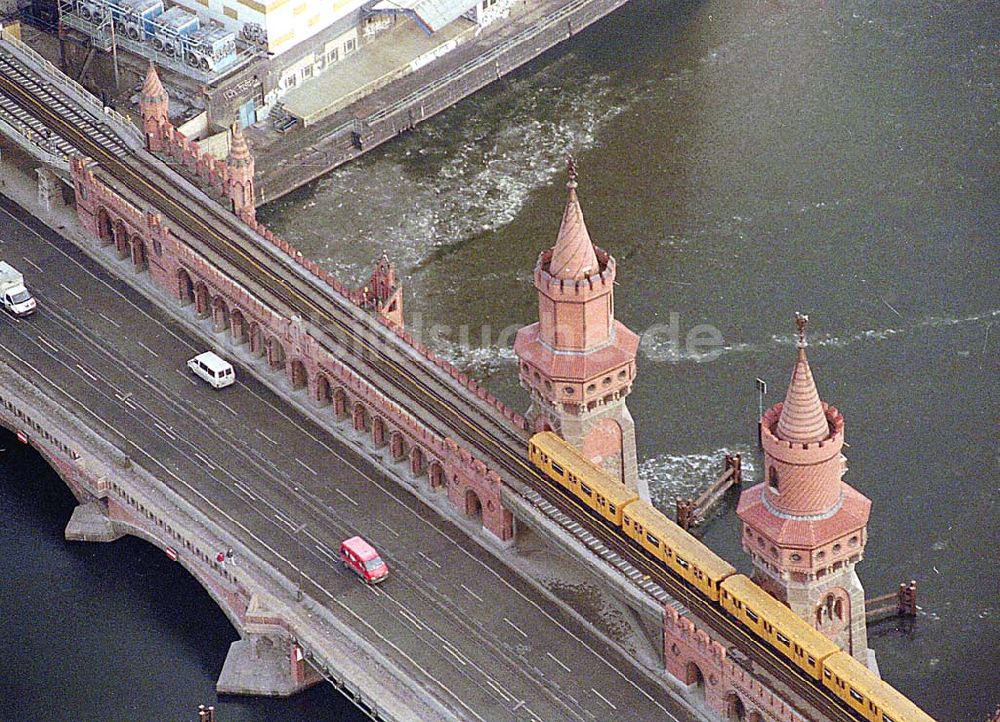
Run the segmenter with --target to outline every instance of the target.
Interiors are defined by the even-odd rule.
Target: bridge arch
[[[406,457],[405,440],[402,433],[398,431],[393,431],[391,435],[389,444],[390,448],[390,453],[393,460],[397,462]]]
[[[432,490],[438,489],[446,485],[446,481],[444,469],[441,463],[435,460],[428,465],[428,476],[430,485]]]
[[[202,318],[208,315],[210,311],[210,295],[207,285],[199,279],[194,286],[195,310],[198,317]]]
[[[345,418],[348,413],[348,397],[346,392],[342,387],[338,387],[334,390],[333,397],[333,408],[335,417],[339,420]]]
[[[377,447],[381,447],[385,445],[386,441],[386,425],[384,421],[380,416],[372,415],[371,434],[372,443]]]
[[[229,308],[224,298],[220,295],[215,297],[212,301],[212,307],[213,327],[216,332],[222,332],[229,328],[231,322]]]
[[[132,262],[137,272],[142,272],[148,270],[148,260],[146,246],[145,242],[142,237],[136,235],[132,237]]]
[[[332,387],[326,375],[322,372],[316,373],[314,388],[315,388],[314,397],[317,403],[323,406],[331,405],[333,398],[333,392]]]
[[[368,427],[367,411],[363,403],[359,401],[354,404],[352,415],[353,428],[357,431],[362,432],[367,431]]]
[[[266,347],[266,354],[268,365],[272,370],[281,370],[285,368],[286,362],[285,350],[279,339],[273,335],[267,338]]]
[[[418,445],[413,445],[410,452],[410,473],[414,476],[419,476],[425,471],[426,463],[424,452]]]
[[[114,236],[113,223],[110,214],[104,206],[99,206],[97,216],[97,226],[99,241],[105,246],[109,245],[114,242]]]
[[[191,276],[183,267],[177,270],[177,279],[178,297],[182,305],[188,305],[194,301],[194,285]]]
[[[296,357],[291,359],[290,368],[290,380],[293,390],[297,390],[306,387],[308,383],[308,373],[304,364],[299,358]]]
[[[705,679],[701,669],[695,661],[689,661],[686,667],[685,674],[685,683],[689,688],[693,695],[698,700],[703,701],[705,696]]]
[[[264,336],[260,325],[255,321],[249,325],[249,338],[250,350],[252,355],[259,358],[265,354],[265,349]]]
[[[745,706],[739,695],[732,690],[726,697],[725,702],[725,708],[726,720],[732,722],[745,722],[747,714]]]
[[[465,491],[465,513],[467,516],[474,517],[482,521],[483,506],[481,500],[474,490],[470,488]]]
[[[230,315],[230,325],[233,342],[238,345],[245,343],[247,339],[247,326],[244,314],[239,308],[233,308]]]
[[[131,259],[131,241],[127,226],[123,220],[118,219],[114,222],[113,231],[113,235],[118,256],[121,261],[127,258]]]

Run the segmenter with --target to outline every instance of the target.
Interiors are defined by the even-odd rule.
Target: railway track
[[[526,460],[526,435],[486,413],[463,410],[458,388],[419,364],[407,371],[401,364],[412,359],[385,344],[369,340],[383,338],[387,331],[361,310],[305,274],[294,262],[263,246],[239,220],[213,202],[181,185],[158,163],[147,163],[107,130],[64,103],[46,85],[38,83],[5,54],[0,54],[0,92],[58,134],[81,154],[98,162],[113,178],[169,218],[173,225],[191,235],[194,245],[204,248],[210,261],[233,269],[252,282],[243,285],[273,308],[286,310],[311,323],[310,334],[348,368],[379,390],[393,389],[431,415],[441,436],[458,436],[512,479],[534,490],[687,606],[703,621],[830,719],[845,722],[858,719],[767,646],[730,619],[721,610],[688,589],[683,583],[612,529],[590,515],[543,477]],[[156,185],[159,179],[177,192],[171,196]],[[211,223],[195,214],[190,208],[207,210]],[[280,264],[284,276],[273,269]]]

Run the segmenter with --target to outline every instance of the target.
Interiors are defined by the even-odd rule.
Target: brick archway
[[[308,380],[308,373],[304,364],[299,358],[292,358],[290,365],[290,380],[293,390],[301,389],[307,386]]]
[[[426,463],[423,451],[419,446],[413,446],[410,452],[410,471],[413,476],[418,476],[424,472]]]
[[[315,392],[314,397],[318,404],[325,406],[331,404],[333,400],[333,391],[330,382],[324,373],[320,372],[316,374],[315,385]]]
[[[730,692],[727,696],[725,702],[725,708],[726,720],[730,722],[745,722],[747,714],[745,706],[739,695],[734,692]]]
[[[399,431],[394,431],[390,437],[390,453],[394,461],[400,461],[406,456],[405,443],[403,435]]]
[[[381,447],[385,445],[386,441],[386,427],[385,423],[381,417],[372,415],[371,436],[373,444],[377,447]]]
[[[132,259],[136,272],[145,272],[148,268],[148,261],[146,248],[146,244],[142,238],[137,236],[133,236],[132,241]]]
[[[127,227],[123,220],[119,219],[114,222],[113,229],[113,236],[119,260],[127,259],[132,260],[131,241],[129,232]]]
[[[230,319],[230,325],[232,333],[232,337],[235,344],[240,345],[246,342],[247,338],[247,332],[246,323],[244,315],[240,309],[235,308],[231,310]]]
[[[362,432],[367,431],[368,426],[367,419],[367,413],[364,404],[358,402],[353,406],[352,418],[353,428],[357,431]]]
[[[178,297],[183,306],[191,303],[195,301],[194,290],[194,285],[190,275],[184,268],[179,268],[177,274],[177,279]]]
[[[265,354],[265,346],[263,333],[259,324],[254,321],[249,325],[249,338],[250,350],[252,355],[259,358]]]
[[[348,398],[345,390],[339,387],[334,390],[333,397],[333,404],[334,414],[337,419],[342,419],[346,417],[348,412]]]
[[[482,516],[483,506],[479,497],[473,489],[467,489],[465,493],[465,514],[468,516],[477,518],[482,522]]]
[[[202,281],[198,280],[194,286],[194,295],[196,315],[201,318],[206,317],[210,311],[210,297],[207,285]]]
[[[223,296],[216,296],[212,301],[212,309],[213,327],[216,332],[222,332],[230,327],[230,312]]]
[[[689,661],[686,667],[685,674],[685,684],[690,688],[695,698],[703,701],[705,696],[705,679],[701,669],[695,662]]]
[[[98,210],[97,217],[97,224],[98,236],[102,245],[107,246],[114,242],[114,236],[113,223],[109,213],[102,205]]]
[[[272,336],[267,339],[266,346],[266,351],[268,366],[273,370],[281,370],[285,368],[286,362],[285,349],[277,337]]]
[[[428,472],[429,482],[432,489],[438,489],[444,487],[446,483],[446,479],[443,466],[437,461],[432,461],[428,467]]]

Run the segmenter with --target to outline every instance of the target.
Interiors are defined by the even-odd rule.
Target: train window
[[[776,636],[777,640],[783,644],[787,646],[791,643],[790,642],[789,639],[780,633],[777,633]]]
[[[592,496],[592,491],[590,487],[589,487],[585,484],[581,483],[580,488],[582,493],[588,496]]]
[[[561,476],[565,474],[564,469],[558,464],[552,461],[551,466],[553,471]]]
[[[632,522],[632,521],[627,515],[623,515],[623,526],[631,526]]]
[[[831,679],[832,677],[832,675],[830,671],[828,670],[824,670],[824,675],[827,679]]]
[[[747,617],[752,621],[756,623],[759,619],[757,615],[751,610],[748,607],[745,611]]]
[[[647,533],[646,536],[648,542],[653,545],[659,547],[661,542],[657,539],[654,535]]]
[[[615,504],[609,504],[608,507],[609,511],[612,515],[617,513]]]
[[[810,666],[814,666],[815,664],[815,658],[811,656],[807,656],[807,661]]]
[[[685,569],[689,569],[689,564],[683,559],[679,556],[676,556],[676,560],[679,566],[680,566]]]
[[[854,699],[859,702],[864,702],[864,697],[860,694],[852,687],[849,690],[850,696]]]
[[[673,557],[673,552],[671,549],[667,548],[665,551],[666,556],[669,557]]]

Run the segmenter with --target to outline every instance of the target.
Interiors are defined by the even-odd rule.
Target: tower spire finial
[[[569,179],[567,186],[571,190],[577,188],[577,183],[578,173],[575,158],[571,155],[567,155],[567,172]]]
[[[795,314],[795,320],[798,331],[798,336],[797,347],[803,349],[808,346],[806,339],[806,327],[809,319],[808,315],[797,312]]]

